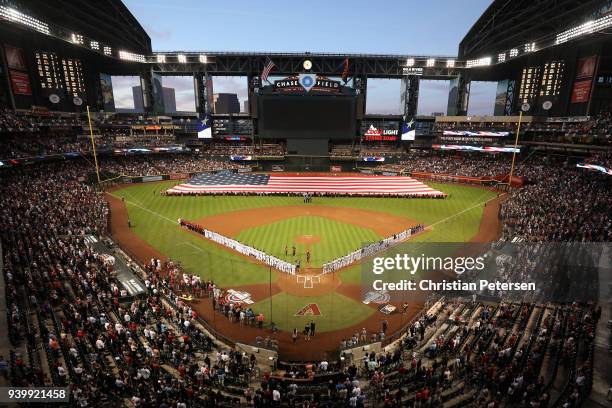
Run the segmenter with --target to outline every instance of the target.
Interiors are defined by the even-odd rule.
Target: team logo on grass
[[[363,299],[362,302],[367,305],[371,303],[380,304],[385,304],[389,302],[390,296],[389,292],[385,290],[379,291],[369,291],[363,295]]]
[[[236,303],[253,304],[254,302],[251,297],[252,295],[248,292],[240,291],[229,289],[226,294],[225,298],[226,302],[231,303]]]
[[[308,316],[306,315],[320,316],[321,314],[320,310],[317,304],[315,303],[311,303],[305,306],[296,313],[295,316]]]

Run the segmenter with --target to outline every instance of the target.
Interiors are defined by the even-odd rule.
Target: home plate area
[[[320,275],[298,275],[296,276],[298,285],[303,283],[305,289],[309,289],[313,288],[315,283],[319,284],[321,280]]]

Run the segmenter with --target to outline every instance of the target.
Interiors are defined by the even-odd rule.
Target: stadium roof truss
[[[349,58],[349,71],[351,76],[372,77],[399,77],[409,75],[422,76],[426,79],[440,79],[457,77],[462,69],[502,64],[516,58],[612,28],[612,0],[587,0],[578,2],[574,0],[495,0],[472,27],[460,44],[458,56],[367,55],[363,54],[291,53],[256,52],[249,53],[233,52],[162,52],[152,53],[148,50],[128,50],[109,45],[95,39],[46,21],[43,17],[36,17],[7,3],[0,3],[0,21],[62,40],[106,57],[131,62],[141,63],[139,70],[158,72],[162,74],[189,75],[196,73],[208,73],[212,75],[258,75],[269,57],[275,62],[274,74],[289,74],[304,71],[303,62],[308,58],[312,63],[312,72],[332,76],[342,74],[344,58]],[[145,38],[138,38],[141,45],[149,39],[138,23],[118,0],[104,0],[116,19],[123,21],[135,32],[143,31]],[[25,4],[38,5],[41,0],[27,0]],[[138,41],[135,36],[130,42]]]
[[[237,53],[215,52],[170,52],[166,53],[157,53],[147,58],[154,71],[169,74],[184,74],[188,75],[194,72],[204,72],[214,75],[259,75],[266,63],[268,57],[276,64],[272,74],[286,75],[304,71],[303,64],[305,60],[309,60],[313,63],[310,71],[325,75],[334,76],[341,75],[345,58],[349,60],[349,71],[351,76],[386,77],[400,77],[410,73],[428,78],[453,77],[458,75],[460,66],[456,66],[456,58],[447,56],[423,56],[344,54],[306,53]]]
[[[491,63],[502,63],[514,58],[567,42],[587,34],[593,34],[612,26],[612,1],[588,0],[583,1],[567,0],[495,0],[474,24],[459,45],[459,58],[468,60],[486,57],[491,57]]]

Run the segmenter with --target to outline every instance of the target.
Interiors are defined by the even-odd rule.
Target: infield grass
[[[278,329],[290,332],[296,327],[300,334],[307,323],[314,321],[316,325],[316,333],[337,330],[355,325],[372,315],[377,310],[338,293],[333,293],[317,296],[297,296],[282,292],[256,303],[251,306],[256,313],[263,313],[267,322],[274,321]],[[316,304],[320,310],[321,316],[310,315],[296,316],[297,312],[310,304]],[[272,317],[270,321],[270,309],[272,305]]]
[[[303,216],[293,217],[286,220],[275,222],[252,228],[243,231],[236,237],[239,241],[282,259],[292,262],[299,258],[302,265],[306,265],[306,251],[309,250],[311,254],[311,267],[320,267],[326,262],[358,249],[365,243],[373,242],[382,238],[370,229],[328,219],[323,216]],[[292,256],[292,246],[296,246],[296,256]],[[285,254],[285,244],[288,248],[288,255]],[[304,241],[312,240],[312,243],[305,243]]]

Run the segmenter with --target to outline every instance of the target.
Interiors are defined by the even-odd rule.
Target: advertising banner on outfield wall
[[[143,176],[142,178],[142,182],[148,182],[161,181],[163,180],[163,176]]]
[[[175,173],[177,174],[172,174],[168,177],[172,180],[174,180],[185,179],[189,177],[189,174],[185,173]]]
[[[449,243],[407,242],[376,254],[362,263],[362,301],[401,302],[425,301],[434,293],[452,297],[467,297],[480,296],[519,302],[555,303],[598,302],[599,287],[608,287],[612,281],[612,268],[609,261],[612,250],[612,243],[527,243],[518,238],[511,242],[499,242],[493,245],[481,243]]]

